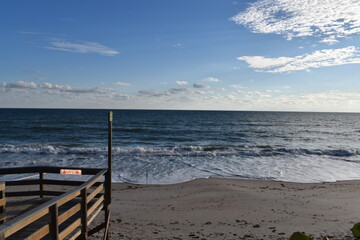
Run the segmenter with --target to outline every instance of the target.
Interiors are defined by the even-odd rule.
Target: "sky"
[[[37,0],[3,0],[0,9],[0,52],[0,108],[74,108],[228,110],[360,112],[360,0],[259,0],[255,1],[239,0],[108,0],[104,1],[86,0],[65,0],[59,1]]]

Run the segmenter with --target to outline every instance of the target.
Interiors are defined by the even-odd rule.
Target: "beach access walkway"
[[[46,167],[39,166],[35,167],[1,168],[0,175],[16,175],[25,174],[26,178],[19,180],[0,183],[0,240],[17,239],[85,239],[97,232],[104,231],[103,239],[108,239],[109,232],[111,193],[111,175],[107,169],[81,168],[74,168]],[[103,221],[97,226],[93,226],[93,220],[98,217],[102,217]],[[73,180],[79,176],[80,180]],[[71,178],[64,176],[69,176],[71,174]]]

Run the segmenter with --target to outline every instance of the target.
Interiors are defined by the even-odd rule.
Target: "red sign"
[[[68,174],[77,175],[81,175],[82,173],[82,171],[81,170],[67,169],[61,169],[60,172],[60,174]]]

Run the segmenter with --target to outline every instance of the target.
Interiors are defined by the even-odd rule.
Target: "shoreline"
[[[113,196],[111,210],[111,239],[288,239],[293,232],[300,231],[318,238],[327,236],[331,239],[352,239],[351,229],[354,224],[360,221],[360,180],[352,180],[318,183],[298,183],[262,180],[250,180],[227,178],[211,178],[197,179],[181,183],[162,185],[149,185],[118,183],[113,183]],[[95,235],[92,239],[96,239],[101,235]]]
[[[147,186],[165,186],[170,185],[185,184],[193,181],[211,179],[222,179],[238,181],[254,181],[275,182],[281,183],[298,184],[315,184],[332,183],[351,182],[355,181],[360,183],[360,178],[348,179],[337,180],[329,181],[306,182],[301,182],[282,180],[271,179],[253,178],[242,178],[238,177],[214,176],[207,176],[209,177],[204,177],[194,178],[180,182],[172,183],[147,183],[149,184],[143,183],[130,182],[122,181],[124,182],[116,181],[112,181],[112,184],[124,184],[128,185]]]

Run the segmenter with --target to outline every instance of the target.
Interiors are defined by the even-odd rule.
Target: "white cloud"
[[[114,56],[118,54],[119,54],[119,52],[95,42],[85,42],[73,43],[64,41],[56,40],[49,43],[53,46],[47,47],[46,48],[54,50],[65,51],[69,52],[82,53],[95,53],[106,56]]]
[[[128,100],[133,98],[133,96],[126,94],[116,93],[118,94],[113,94],[113,96],[115,99],[124,100]]]
[[[279,93],[282,91],[275,89],[267,89],[266,92],[271,93]]]
[[[189,83],[185,81],[176,81],[176,84],[181,85],[186,85]]]
[[[39,86],[42,88],[47,89],[53,89],[62,90],[66,91],[64,90],[69,90],[73,88],[67,85],[61,85],[53,84],[45,82]]]
[[[185,88],[171,88],[170,90],[169,88],[169,93],[174,94],[181,94],[186,93],[184,94],[189,93],[193,92],[189,89]]]
[[[153,90],[140,90],[138,91],[139,95],[153,97],[159,97],[167,96],[171,95],[167,92],[160,92]]]
[[[132,84],[121,82],[115,82],[117,83],[113,83],[113,85],[118,86],[129,86]]]
[[[217,82],[221,81],[217,78],[213,77],[206,77],[208,78],[204,78],[203,81],[206,82]]]
[[[108,94],[113,92],[115,91],[111,89],[101,88],[79,88],[73,87],[66,85],[61,85],[53,84],[45,82],[39,85],[33,82],[30,82],[19,81],[15,82],[4,82],[0,83],[0,87],[4,90],[7,91],[20,90],[42,90],[46,92],[44,93],[59,94],[65,94],[63,93],[72,94]]]
[[[238,84],[234,84],[236,85],[230,85],[230,87],[237,89],[242,89],[247,88],[245,86]]]
[[[269,94],[264,93],[257,91],[248,91],[236,90],[235,93],[243,95],[246,98],[251,98],[255,99],[262,98],[267,98],[272,96]]]
[[[317,36],[324,42],[330,44],[337,42],[339,39],[352,36],[360,33],[360,5],[358,0],[310,0],[306,1],[302,0],[261,0],[251,4],[245,11],[231,18],[235,23],[244,25],[256,33],[272,33],[284,35],[289,40],[295,37]]]
[[[36,80],[41,81],[47,80],[45,79],[47,78],[42,77],[37,77]]]
[[[151,97],[162,97],[175,95],[180,94],[189,94],[194,92],[190,89],[186,88],[171,88],[166,91],[160,92],[152,89],[150,90],[142,90],[138,91],[139,95]]]
[[[0,85],[2,88],[9,89],[32,89],[37,88],[38,85],[33,82],[31,82],[17,81],[12,83],[2,82]]]
[[[243,61],[248,63],[250,68],[254,68],[256,71],[263,72],[277,73],[282,72],[287,72],[304,70],[308,70],[312,68],[316,68],[330,66],[335,66],[339,65],[360,63],[360,53],[359,48],[352,46],[344,48],[336,49],[330,49],[318,50],[312,53],[297,56],[293,57],[285,57],[269,58],[261,56],[243,56],[236,59]]]
[[[209,86],[199,83],[194,83],[193,86],[195,88],[205,89],[209,88]]]

